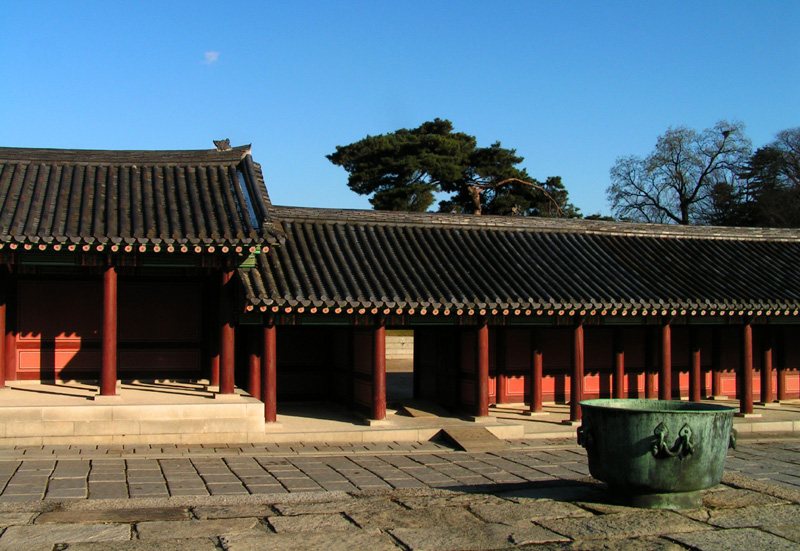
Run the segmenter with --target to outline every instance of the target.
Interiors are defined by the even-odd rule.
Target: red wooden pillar
[[[265,409],[265,421],[268,423],[276,422],[277,418],[276,381],[277,362],[276,349],[276,328],[272,320],[268,320],[263,329],[263,351],[261,357],[263,373],[261,378],[262,386],[262,390],[261,394]]]
[[[103,276],[103,316],[102,339],[102,360],[100,390],[100,396],[116,396],[117,372],[117,327],[118,323],[117,304],[117,274],[115,266],[106,266]]]
[[[503,404],[508,402],[507,389],[506,356],[506,334],[504,328],[500,327],[496,329],[496,344],[497,350],[496,357],[496,404]]]
[[[476,406],[475,415],[478,417],[488,417],[489,393],[489,336],[488,321],[485,319],[481,319],[477,331],[476,383]]]
[[[13,324],[13,312],[10,319],[7,316],[6,323],[6,334],[3,336],[5,352],[4,356],[5,370],[5,380],[16,380],[16,330],[8,326]]]
[[[655,364],[656,364],[655,340],[653,328],[645,326],[645,399],[655,399],[657,395],[656,390]]]
[[[530,401],[530,413],[539,413],[543,411],[542,396],[542,384],[543,370],[541,329],[533,329],[531,333],[531,365],[532,369],[531,374],[530,392],[531,396]]]
[[[385,340],[385,324],[383,318],[379,318],[374,330],[373,347],[372,384],[372,420],[384,420],[386,417],[386,363]]]
[[[5,346],[6,324],[6,287],[7,283],[5,279],[0,279],[0,306],[0,388],[4,388],[6,385]]]
[[[772,382],[773,374],[773,334],[770,326],[764,326],[762,337],[762,359],[761,382],[761,390],[760,399],[761,403],[767,404],[773,402],[773,386]]]
[[[689,389],[689,400],[693,402],[700,402],[702,398],[701,392],[702,384],[701,355],[701,348],[699,330],[697,327],[690,327],[690,366]]]
[[[260,340],[261,336],[260,327],[251,325],[248,337],[248,392],[254,398],[261,400],[261,392],[262,388],[261,379],[261,351]]]
[[[226,267],[222,273],[220,295],[221,334],[220,339],[220,385],[219,390],[220,394],[235,394],[234,373],[234,363],[235,359],[234,350],[233,301],[232,289],[233,285],[234,271]]]
[[[663,320],[661,328],[661,347],[658,396],[660,400],[671,400],[672,388],[672,374],[671,351],[671,328],[669,320]]]
[[[6,382],[16,380],[16,362],[17,358],[16,341],[16,334],[17,330],[15,321],[17,316],[16,294],[16,289],[17,285],[14,277],[13,266],[3,267],[2,271],[4,276],[3,281],[5,316],[5,332],[0,335],[0,340],[3,340],[4,354],[0,362],[4,367],[4,377]]]
[[[209,363],[210,379],[210,386],[215,387],[219,390],[220,378],[220,353],[221,335],[220,330],[221,326],[222,314],[220,310],[221,302],[220,294],[221,286],[218,281],[214,280],[209,285],[209,301],[211,302],[209,319],[213,320],[212,321],[209,334],[210,348]]]
[[[212,355],[210,359],[210,386],[217,387],[218,389],[220,382],[220,353],[218,349],[217,352]],[[215,339],[218,341],[221,339]]]
[[[786,383],[785,338],[784,328],[778,328],[777,339],[777,368],[778,372],[777,381],[777,400],[782,401],[787,399]]]
[[[572,364],[572,372],[570,384],[570,422],[581,421],[581,411],[579,403],[582,399],[583,393],[584,363],[584,336],[583,319],[577,319],[573,329]]]
[[[615,326],[613,336],[613,363],[614,367],[613,380],[613,397],[619,399],[624,397],[625,358],[624,343],[624,328]]]
[[[219,309],[220,305],[220,297],[219,292],[221,286],[215,280],[211,286],[212,290],[209,294],[211,295],[213,303],[211,318],[215,321],[211,324],[212,328],[209,334],[211,343],[210,347],[209,368],[210,375],[209,378],[209,386],[212,386],[219,390],[219,368],[220,344],[222,344],[221,333],[222,314]]]
[[[740,389],[740,413],[745,414],[753,414],[753,352],[752,327],[751,322],[748,318],[745,322],[742,328],[742,353],[740,374],[741,380],[739,387]]]
[[[713,327],[712,332],[712,386],[711,393],[713,397],[722,396],[721,383],[721,374],[722,366],[721,355],[722,351],[721,342],[721,332],[719,327]]]

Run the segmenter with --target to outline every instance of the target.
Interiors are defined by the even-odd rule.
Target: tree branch
[[[477,183],[468,186],[469,192],[476,208],[475,214],[480,215],[482,214],[481,198],[480,194],[489,189],[495,189],[506,184],[515,182],[538,189],[546,196],[555,208],[556,216],[562,216],[565,214],[557,202],[547,191],[543,186],[536,184],[517,178],[509,178],[493,184],[487,184]]]

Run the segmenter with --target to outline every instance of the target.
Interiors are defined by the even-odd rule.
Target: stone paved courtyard
[[[0,449],[0,549],[138,550],[365,549],[419,550],[504,549],[618,549],[647,550],[800,549],[800,436],[774,435],[740,439],[739,449],[730,452],[723,484],[705,493],[703,508],[685,511],[645,511],[611,504],[602,485],[589,478],[584,452],[569,439],[521,441],[499,453],[462,453],[436,442],[347,446],[280,445],[205,447],[49,447]]]

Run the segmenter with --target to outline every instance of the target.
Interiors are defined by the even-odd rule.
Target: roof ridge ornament
[[[215,146],[218,151],[229,151],[233,148],[230,143],[230,139],[226,138],[221,140],[212,140]]]

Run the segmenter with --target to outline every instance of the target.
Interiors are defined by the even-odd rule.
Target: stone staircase
[[[14,446],[45,445],[63,445],[158,444],[162,443],[189,444],[232,442],[263,442],[266,438],[263,403],[250,397],[239,397],[237,403],[221,403],[211,400],[206,404],[130,405],[94,404],[55,407],[39,406],[18,406],[2,408],[0,423],[0,445]]]

